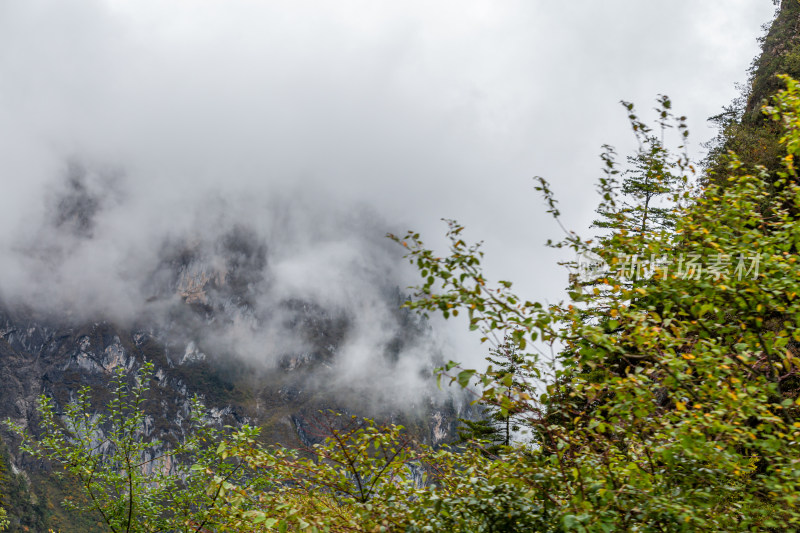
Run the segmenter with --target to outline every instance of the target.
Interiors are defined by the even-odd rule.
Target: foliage
[[[325,421],[325,429],[329,435],[324,444],[317,444],[303,453],[283,448],[265,448],[257,443],[257,429],[245,427],[215,449],[221,459],[236,457],[248,468],[250,484],[245,485],[223,477],[211,470],[195,467],[196,471],[206,474],[208,490],[226,496],[227,505],[213,523],[225,531],[373,531],[385,524],[397,524],[397,517],[392,505],[376,506],[375,502],[407,502],[413,491],[403,490],[414,486],[412,459],[417,456],[411,448],[411,439],[401,434],[403,428],[399,426],[379,428],[372,421],[353,418],[342,423],[340,415],[333,415]]]
[[[780,3],[775,19],[765,27],[765,34],[760,40],[761,52],[751,65],[748,83],[743,87],[739,96],[717,116],[709,119],[719,127],[721,133],[711,144],[705,163],[709,179],[724,187],[730,161],[728,154],[733,151],[739,160],[749,168],[762,165],[772,174],[781,170],[783,150],[779,142],[780,128],[761,113],[762,106],[768,103],[769,99],[783,87],[778,75],[784,74],[800,78],[800,35],[797,30],[797,21],[800,16],[800,4],[795,0],[787,0]]]
[[[601,157],[605,164],[605,177],[600,183],[603,200],[598,209],[601,218],[593,223],[595,227],[619,231],[623,229],[632,233],[645,233],[674,227],[674,208],[679,198],[674,196],[686,182],[686,171],[691,170],[684,140],[689,136],[685,117],[675,117],[672,112],[672,104],[668,97],[660,96],[658,100],[658,132],[654,131],[635,114],[634,105],[628,102],[621,102],[627,111],[638,146],[636,154],[627,158],[630,168],[621,173],[617,168],[614,148],[604,145],[604,152]],[[682,142],[677,148],[680,152],[674,159],[665,145],[667,131],[673,128],[678,131]],[[659,201],[666,196],[669,201],[665,204]]]
[[[379,427],[373,421],[353,419],[348,421],[328,424],[326,428],[330,435],[325,442],[314,446],[303,454],[285,449],[259,447],[253,439],[243,439],[237,434],[235,445],[223,449],[222,453],[245,458],[255,475],[266,482],[256,491],[241,491],[232,484],[229,488],[237,493],[226,524],[233,531],[308,531],[363,532],[386,531],[429,532],[447,531],[469,533],[477,532],[556,531],[547,514],[528,494],[529,488],[520,478],[516,463],[502,460],[488,460],[479,448],[458,452],[445,447],[437,450],[412,442],[400,426]]]
[[[242,513],[284,530],[381,531],[785,531],[798,529],[800,488],[800,364],[800,271],[795,264],[800,235],[796,214],[800,203],[794,160],[800,148],[800,87],[790,79],[769,113],[786,132],[780,141],[786,152],[783,170],[771,176],[764,168],[748,171],[734,158],[725,186],[711,184],[693,193],[684,186],[694,169],[684,158],[659,151],[657,164],[677,178],[672,194],[674,230],[660,224],[633,231],[626,213],[598,243],[570,233],[558,246],[598,254],[610,264],[608,271],[592,283],[574,283],[570,303],[547,306],[517,298],[509,281],[489,284],[481,268],[482,250],[463,241],[463,226],[449,221],[450,253],[442,256],[425,247],[417,233],[395,239],[406,247],[423,280],[409,306],[422,312],[441,312],[445,317],[464,313],[486,343],[502,339],[521,355],[518,368],[540,380],[536,386],[515,382],[513,373],[490,367],[485,372],[448,363],[439,375],[461,385],[480,384],[483,404],[520,416],[534,431],[534,445],[512,444],[491,459],[479,448],[434,450],[416,444],[395,461],[379,451],[407,446],[397,429],[348,433],[314,449],[310,459],[280,450],[230,450],[273,481],[271,490],[247,496],[259,507]],[[620,256],[660,258],[636,271],[634,278]],[[599,188],[607,206],[620,205],[619,190],[603,182]],[[403,472],[402,465],[425,472],[423,484],[385,472]],[[558,207],[546,182],[538,181],[550,212],[558,218]],[[385,475],[367,494],[362,480]],[[617,170],[614,160],[606,160],[610,174]]]
[[[248,496],[260,506],[249,513],[284,530],[333,531],[784,531],[798,529],[800,488],[800,363],[800,271],[795,264],[800,235],[796,214],[800,203],[794,160],[800,148],[800,86],[787,79],[788,87],[767,112],[786,131],[780,142],[786,152],[783,170],[771,176],[764,168],[748,171],[734,158],[725,186],[710,184],[693,194],[686,186],[694,169],[685,158],[658,147],[649,166],[675,178],[663,192],[672,196],[672,230],[668,224],[630,225],[644,211],[612,209],[624,204],[626,191],[601,180],[600,189],[608,216],[610,233],[595,242],[570,233],[557,245],[602,256],[611,267],[592,283],[574,283],[570,303],[549,306],[520,299],[506,280],[491,285],[482,271],[480,246],[465,243],[462,226],[449,220],[450,253],[440,257],[413,232],[398,240],[424,279],[408,306],[424,313],[440,312],[446,317],[465,313],[484,341],[500,346],[499,338],[520,356],[514,367],[539,380],[538,384],[515,381],[513,373],[494,366],[482,371],[448,363],[439,374],[462,386],[479,383],[484,404],[522,418],[534,430],[535,442],[504,447],[491,459],[478,447],[460,451],[411,447],[396,464],[377,451],[407,446],[396,429],[347,433],[313,450],[311,460],[280,450],[233,451],[273,480],[272,490]],[[362,480],[402,471],[401,464],[425,472],[423,484],[390,474],[365,493]],[[554,217],[560,213],[546,181],[538,184]],[[632,273],[623,257],[657,258]],[[614,160],[607,157],[607,177],[620,175]],[[635,132],[641,122],[631,113]],[[308,495],[325,495],[314,504]]]
[[[34,496],[30,492],[28,483],[23,475],[14,472],[11,466],[11,460],[8,448],[4,442],[0,442],[0,505],[7,522],[7,529],[13,531],[29,529],[34,530],[44,530],[46,522],[46,513],[38,494]]]
[[[561,244],[580,252],[597,252],[612,266],[589,292],[576,285],[568,305],[547,307],[517,298],[506,281],[491,287],[480,269],[481,251],[462,240],[463,227],[450,221],[450,254],[440,258],[412,233],[400,240],[425,280],[411,306],[425,311],[468,312],[471,327],[480,331],[487,342],[496,332],[510,332],[520,351],[533,342],[562,349],[550,362],[534,350],[526,357],[532,366],[548,365],[554,378],[543,395],[533,399],[493,374],[448,365],[445,371],[460,370],[452,379],[463,384],[476,377],[483,385],[485,402],[499,402],[511,392],[516,398],[509,407],[523,407],[542,439],[536,452],[513,456],[526,483],[541,480],[529,497],[535,502],[556,501],[555,519],[565,528],[577,530],[708,531],[797,527],[800,517],[796,510],[800,477],[797,358],[800,354],[800,283],[796,260],[800,231],[796,216],[800,198],[794,161],[800,145],[798,84],[790,80],[769,114],[783,126],[784,168],[773,176],[760,169],[747,173],[734,158],[725,186],[710,185],[694,197],[684,190],[675,218],[675,231],[631,232],[622,218],[599,248],[571,233]],[[619,256],[663,258],[648,265],[638,284],[632,284]],[[552,214],[559,214],[546,182],[539,183]],[[688,180],[692,168],[677,161],[669,169]],[[607,203],[613,202],[613,188],[600,186]]]
[[[523,438],[525,427],[524,422],[514,409],[510,410],[497,405],[485,404],[482,415],[478,420],[458,419],[463,424],[458,430],[459,442],[468,442],[475,443],[489,456],[498,456],[504,448]],[[516,391],[528,390],[535,378],[525,372],[523,367],[525,360],[512,343],[505,342],[496,348],[492,349],[490,354],[486,359],[493,366],[488,371],[498,375],[503,375],[510,379],[511,387]]]
[[[206,413],[198,399],[194,399],[190,432],[183,442],[171,449],[149,434],[145,402],[153,371],[151,364],[145,363],[136,375],[128,376],[122,368],[115,371],[106,415],[92,408],[88,387],[82,389],[74,402],[65,405],[61,414],[52,400],[44,396],[39,399],[38,412],[41,418],[41,436],[37,438],[21,427],[8,423],[11,428],[23,437],[22,450],[34,456],[52,461],[78,480],[86,498],[67,498],[63,505],[77,512],[97,512],[112,532],[201,531],[221,497],[218,493],[207,495],[201,476],[193,475],[184,464],[187,456],[201,465],[217,457],[208,447],[222,435],[206,422]],[[236,466],[222,463],[214,463],[220,472],[230,474]]]

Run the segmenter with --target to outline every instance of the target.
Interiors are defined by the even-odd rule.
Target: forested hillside
[[[773,171],[780,169],[781,148],[778,143],[781,133],[779,125],[763,114],[762,108],[776,92],[783,88],[784,84],[778,79],[777,74],[787,74],[795,78],[800,77],[800,3],[788,0],[781,2],[775,18],[761,39],[761,54],[752,61],[747,85],[741,87],[741,94],[719,115],[711,119],[720,126],[720,135],[712,145],[708,158],[710,177],[717,176],[723,180],[726,167],[725,154],[729,151],[735,152],[741,161],[749,166],[762,165]]]

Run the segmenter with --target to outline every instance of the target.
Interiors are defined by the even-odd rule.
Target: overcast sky
[[[758,47],[756,40],[775,9],[770,0],[626,0],[426,1],[86,0],[3,0],[0,4],[0,245],[8,246],[32,212],[43,209],[42,194],[70,157],[122,169],[130,180],[126,194],[166,211],[204,191],[219,189],[266,197],[288,189],[348,210],[354,203],[372,206],[392,228],[421,230],[431,243],[441,243],[442,216],[466,223],[468,238],[485,240],[490,276],[515,280],[527,299],[557,299],[568,278],[542,244],[560,232],[544,212],[530,177],[541,174],[553,183],[568,225],[583,232],[592,219],[601,144],[615,144],[623,154],[632,140],[619,99],[634,101],[643,111],[652,107],[658,94],[670,95],[677,113],[688,115],[695,148],[714,134],[705,121],[736,95],[735,82],[742,82]],[[143,214],[130,213],[132,225],[143,224]]]

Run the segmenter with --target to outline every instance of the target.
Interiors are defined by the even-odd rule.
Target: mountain
[[[203,204],[196,220],[214,219],[212,227],[199,222],[161,233],[158,241],[149,240],[146,250],[127,245],[118,232],[107,232],[126,199],[118,193],[120,181],[73,164],[50,192],[43,218],[32,225],[35,238],[18,246],[16,259],[32,272],[24,284],[3,286],[0,318],[0,416],[39,432],[35,404],[42,393],[55,401],[58,408],[74,400],[80,387],[90,387],[97,411],[103,411],[113,370],[121,367],[132,374],[147,360],[155,364],[155,377],[148,406],[148,434],[169,443],[181,437],[193,395],[201,396],[219,426],[249,424],[261,427],[263,441],[294,447],[307,446],[324,438],[314,427],[319,411],[331,410],[405,424],[419,439],[435,445],[452,439],[457,421],[468,409],[462,399],[437,390],[431,373],[442,360],[437,342],[426,323],[400,307],[404,298],[386,263],[399,259],[392,246],[371,236],[380,224],[367,213],[370,224],[329,214],[328,225],[337,231],[309,236],[302,220],[309,213],[284,207],[268,232],[247,216],[230,215],[230,203],[214,198]],[[0,489],[10,516],[20,518],[12,530],[91,531],[96,519],[68,515],[59,502],[75,488],[53,476],[51,466],[18,453],[18,439],[4,429],[0,451]],[[105,275],[82,275],[80,268],[91,270],[104,263]],[[326,290],[325,280],[340,282]]]
[[[769,104],[772,96],[785,86],[776,75],[787,74],[795,78],[800,78],[800,3],[792,0],[782,0],[772,23],[768,25],[764,36],[760,40],[761,52],[754,60],[750,68],[748,84],[742,88],[742,94],[720,114],[710,119],[720,125],[720,134],[711,149],[707,159],[710,177],[725,175],[727,151],[734,151],[746,166],[762,165],[772,171],[780,169],[779,127],[762,113],[762,106]]]

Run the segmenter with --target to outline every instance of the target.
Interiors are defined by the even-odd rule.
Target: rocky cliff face
[[[109,293],[118,297],[122,285],[132,296],[131,310],[116,320],[104,315],[114,302],[87,307],[63,305],[71,280],[60,268],[83,249],[103,252],[97,217],[108,207],[77,170],[69,176],[68,185],[55,204],[55,215],[43,224],[43,239],[24,248],[24,259],[51,276],[36,291],[13,295],[0,305],[0,414],[37,433],[36,400],[42,393],[62,406],[74,400],[80,387],[90,387],[98,412],[105,406],[113,370],[120,368],[133,373],[147,360],[155,364],[155,383],[148,406],[147,433],[168,443],[181,437],[193,395],[200,395],[219,424],[251,424],[260,426],[265,441],[292,446],[310,445],[324,437],[316,429],[315,418],[321,410],[332,410],[403,423],[423,441],[434,444],[447,441],[453,434],[460,403],[435,388],[431,370],[438,364],[435,345],[425,324],[399,308],[403,297],[379,260],[362,256],[369,246],[358,245],[345,262],[350,273],[342,273],[342,265],[320,264],[319,257],[334,257],[337,262],[349,242],[318,240],[294,250],[285,239],[273,241],[249,224],[233,219],[210,231],[165,236],[145,260],[130,258],[136,268],[116,277]],[[5,505],[32,531],[55,523],[65,531],[84,531],[91,526],[62,514],[58,500],[69,487],[49,476],[48,466],[19,454],[15,437],[2,431],[5,475],[0,470],[0,488],[7,498]],[[79,284],[83,291],[97,291],[90,299],[75,298],[78,305],[103,299],[103,289]],[[326,273],[341,285],[322,290],[315,277]],[[46,295],[60,291],[57,304],[50,305]],[[20,475],[28,479],[30,491],[21,486]]]
[[[396,406],[372,411],[361,402],[365,393],[322,385],[330,364],[335,364],[336,349],[346,337],[346,321],[333,319],[313,306],[290,302],[286,305],[294,310],[296,333],[314,339],[313,349],[300,353],[287,353],[276,368],[255,370],[237,362],[221,360],[191,339],[182,348],[155,329],[131,329],[108,323],[68,326],[27,314],[3,311],[0,318],[0,415],[37,432],[36,401],[43,393],[62,406],[75,399],[78,388],[89,387],[99,411],[108,398],[108,389],[113,370],[120,368],[132,373],[146,360],[156,364],[155,382],[148,408],[149,419],[145,432],[168,442],[180,438],[189,416],[191,398],[195,394],[201,395],[219,425],[235,425],[246,423],[262,426],[264,440],[296,447],[316,443],[324,437],[313,429],[318,411],[330,409],[400,421],[412,427],[419,437],[430,443],[444,442],[452,435],[458,414],[452,403],[433,393],[420,399],[415,406]],[[21,497],[45,498],[52,492],[35,484],[45,483],[48,467],[16,452],[17,440],[6,432],[3,436],[9,451],[7,467],[13,472],[24,473],[34,484],[30,493]],[[59,502],[38,502],[51,508]],[[12,502],[12,508],[20,508],[21,502]],[[38,509],[44,518],[47,510]]]

